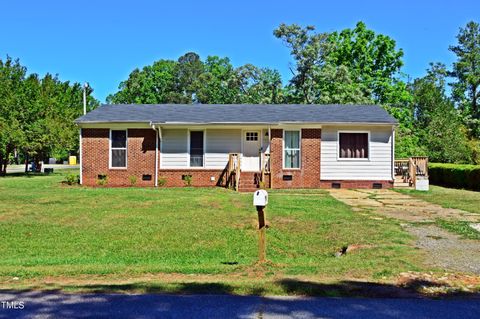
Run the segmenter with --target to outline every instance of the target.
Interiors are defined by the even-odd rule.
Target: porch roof
[[[326,124],[330,123],[397,124],[398,122],[381,107],[376,105],[325,105],[303,104],[117,104],[115,105],[104,105],[76,119],[76,124],[99,123],[138,123],[163,124],[257,124],[308,123]]]

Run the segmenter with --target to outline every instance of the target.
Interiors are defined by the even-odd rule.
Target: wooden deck
[[[395,177],[394,188],[409,188],[416,189],[417,180],[420,178],[428,178],[428,157],[420,156],[417,156],[406,159],[399,159],[394,161],[395,173]]]

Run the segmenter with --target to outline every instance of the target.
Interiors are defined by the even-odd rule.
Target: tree
[[[78,83],[62,82],[55,76],[48,74],[41,78],[36,74],[27,75],[27,69],[20,65],[19,61],[8,58],[4,61],[0,60],[0,126],[1,130],[0,137],[0,156],[1,172],[4,176],[13,150],[21,151],[25,158],[31,158],[37,163],[57,150],[65,154],[69,152],[76,153],[78,149],[78,129],[72,121],[83,113],[83,87]],[[99,103],[90,94],[94,91],[89,89],[87,93],[87,109],[94,109]]]
[[[400,69],[403,64],[402,60],[403,52],[396,49],[394,40],[387,36],[375,33],[367,28],[363,22],[359,22],[354,29],[346,29],[340,32],[324,33],[315,33],[315,29],[312,25],[302,28],[295,24],[289,26],[282,23],[274,32],[274,36],[283,40],[290,49],[296,64],[290,84],[290,91],[293,102],[302,103],[323,103],[330,101],[347,104],[374,103],[399,107],[408,102],[409,98],[404,83],[398,79]]]
[[[452,100],[448,98],[445,92],[445,87],[447,72],[445,65],[438,63],[431,64],[426,76],[416,79],[411,87],[413,98],[413,104],[415,115],[415,120],[414,124],[418,135],[430,159],[437,162],[447,162],[462,163],[471,161],[471,153],[468,146],[468,138],[466,134],[466,130],[456,109]]]
[[[259,68],[251,64],[247,64],[236,69],[235,70],[236,86],[240,88],[237,103],[266,104],[272,104],[281,103],[283,96],[283,91],[281,77],[278,71],[266,68]]]
[[[200,59],[199,55],[193,52],[189,52],[178,59],[177,67],[176,71],[177,85],[176,91],[178,92],[179,96],[179,100],[183,103],[192,103],[192,101],[196,101],[196,87],[199,80],[199,76],[204,72],[204,64]]]
[[[457,61],[453,65],[453,72],[450,74],[457,80],[452,85],[452,94],[459,108],[462,112],[466,122],[471,130],[471,136],[480,137],[480,112],[479,108],[480,100],[480,26],[478,22],[470,21],[465,28],[461,28],[457,37],[458,44],[449,48],[457,57]]]
[[[217,56],[208,56],[204,64],[204,71],[198,78],[196,95],[198,103],[211,104],[231,104],[236,102],[241,94],[234,67],[230,62],[229,58],[221,58]]]
[[[396,103],[399,99],[392,99],[391,93],[395,91],[395,87],[397,84],[397,76],[403,64],[402,58],[404,52],[400,49],[396,50],[396,42],[388,36],[380,34],[376,34],[373,30],[368,30],[364,22],[358,22],[354,29],[347,29],[329,34],[328,39],[330,49],[327,58],[328,63],[338,66],[343,65],[349,69],[354,80],[362,83],[362,89],[367,90],[363,93],[372,99],[376,104],[389,104]]]
[[[290,48],[291,54],[295,61],[295,70],[291,69],[293,76],[290,82],[289,92],[291,92],[290,97],[291,102],[300,103],[315,103],[320,93],[315,88],[318,84],[318,73],[323,65],[325,64],[327,52],[329,51],[327,39],[328,33],[315,33],[315,26],[308,26],[304,28],[296,24],[289,25],[281,24],[273,33],[275,37],[282,39],[286,46]]]
[[[241,103],[276,103],[281,100],[283,88],[280,75],[278,71],[265,68],[259,68],[250,64],[235,68],[227,57],[223,58],[216,56],[208,56],[205,61],[201,60],[198,54],[190,52],[180,57],[177,61],[167,60],[161,60],[154,62],[152,66],[144,66],[142,70],[136,69],[130,74],[128,79],[120,84],[118,92],[107,97],[107,103],[147,103],[151,104],[164,103],[198,103],[211,104],[218,103],[222,104]]]
[[[22,144],[25,138],[25,133],[22,129],[23,112],[25,107],[22,102],[24,102],[22,88],[22,84],[26,74],[26,68],[20,65],[19,60],[13,60],[8,56],[5,61],[0,60],[0,127],[1,131],[0,136],[0,175],[5,175],[7,166],[9,162],[10,157],[16,146]]]
[[[130,74],[127,80],[120,83],[118,92],[107,97],[107,103],[135,103],[144,104],[167,103],[174,103],[180,98],[176,93],[176,74],[177,62],[169,60],[160,60],[155,62],[150,66],[145,66],[142,70],[134,69]]]

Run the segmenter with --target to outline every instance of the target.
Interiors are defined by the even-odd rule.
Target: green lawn
[[[426,192],[425,191],[407,190],[399,190],[402,192],[422,199],[442,206],[446,208],[454,208],[463,210],[474,213],[480,214],[480,192],[458,189],[448,188],[432,185],[430,185],[430,190]]]
[[[176,274],[183,276],[215,276],[229,280],[236,278],[281,278],[292,276],[336,279],[354,278],[373,280],[391,277],[403,271],[422,269],[418,250],[412,249],[412,238],[402,230],[397,221],[370,218],[369,213],[358,213],[319,190],[292,190],[271,191],[266,213],[270,227],[267,231],[267,256],[270,262],[264,265],[256,264],[257,251],[256,211],[252,205],[252,195],[218,188],[92,188],[62,185],[64,175],[57,173],[49,176],[13,177],[0,178],[0,288],[9,286],[13,276],[28,287],[28,282],[50,277],[83,278],[90,276],[105,276],[119,280],[154,274]],[[333,256],[342,246],[358,243],[364,247],[339,258]]]

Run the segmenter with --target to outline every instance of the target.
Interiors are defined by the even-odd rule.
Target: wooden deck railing
[[[428,157],[420,156],[415,156],[407,159],[399,159],[394,161],[395,176],[401,176],[403,182],[408,182],[411,186],[415,187],[417,182],[417,177],[420,176],[428,179]]]
[[[416,156],[418,157],[411,157],[416,169],[416,176],[421,176],[428,177],[428,157],[420,157]]]
[[[226,187],[229,188],[234,188],[237,192],[238,190],[240,179],[240,171],[241,159],[240,154],[236,153],[229,153],[229,156],[227,168],[227,180]]]
[[[271,183],[270,164],[270,154],[266,153],[260,153],[261,163],[261,181],[265,186],[266,182],[266,175],[268,175],[270,188],[271,187]]]

